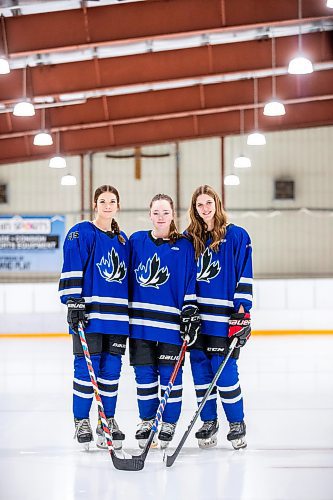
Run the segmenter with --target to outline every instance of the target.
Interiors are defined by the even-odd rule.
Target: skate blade
[[[210,437],[212,438],[204,439],[199,439],[198,442],[199,448],[204,449],[209,449],[215,447],[217,444],[217,437],[215,436]]]
[[[108,448],[107,443],[105,438],[101,436],[98,436],[96,443],[96,446],[100,449],[102,449],[107,450]],[[120,440],[113,440],[112,442],[114,450],[121,450],[122,448],[122,441]]]
[[[138,443],[140,449],[145,449],[145,447],[147,440],[145,439],[140,439],[139,438]],[[157,449],[158,447],[158,441],[154,439],[151,444],[150,449]]]
[[[90,442],[85,442],[87,443],[83,443],[79,445],[82,447],[83,451],[89,452],[90,448]]]
[[[247,443],[245,439],[244,438],[240,438],[240,439],[233,440],[231,441],[232,445],[235,450],[245,449],[247,447]]]
[[[166,450],[168,447],[170,443],[170,441],[160,441],[160,449],[162,450]]]

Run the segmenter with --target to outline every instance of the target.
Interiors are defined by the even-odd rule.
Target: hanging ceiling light
[[[250,134],[248,135],[247,140],[247,144],[252,146],[257,145],[264,145],[266,144],[266,140],[264,134],[263,134],[259,131],[258,130],[258,82],[256,78],[253,79],[254,85],[254,131]]]
[[[48,167],[52,168],[66,168],[66,161],[64,157],[60,155],[60,132],[58,131],[56,135],[56,155],[50,159]]]
[[[77,180],[75,176],[71,174],[66,174],[68,175],[64,175],[61,179],[61,185],[66,186],[70,186],[77,185]]]
[[[235,158],[234,163],[234,167],[237,168],[247,168],[251,167],[251,162],[250,158],[246,157],[242,152],[238,157]],[[241,141],[244,135],[244,111],[242,108],[240,111],[240,131]]]
[[[229,186],[236,186],[240,184],[240,180],[238,176],[234,174],[229,174],[231,175],[227,175],[224,179],[224,185]]]
[[[293,74],[309,74],[313,72],[313,66],[311,61],[307,58],[305,56],[302,52],[302,39],[301,28],[301,24],[299,21],[298,47],[298,55],[292,59],[289,63],[288,68],[288,73]],[[298,18],[300,22],[302,18],[302,0],[298,0]]]
[[[6,74],[10,73],[10,69],[8,59],[4,57],[0,57],[0,74]]]
[[[48,146],[53,144],[53,140],[51,134],[46,130],[45,129],[45,109],[44,107],[41,111],[41,131],[34,136],[33,144],[39,146]]]
[[[22,101],[18,103],[14,106],[13,113],[16,116],[26,117],[35,115],[35,110],[33,105],[27,97],[27,77],[26,73],[27,69],[26,66],[23,70],[23,97]]]
[[[267,116],[280,116],[285,115],[285,108],[282,102],[276,98],[276,81],[275,72],[276,62],[275,39],[272,35],[272,100],[265,104],[263,114]]]
[[[251,166],[251,159],[243,155],[239,155],[241,156],[236,157],[234,161],[234,167],[237,168],[250,168]]]

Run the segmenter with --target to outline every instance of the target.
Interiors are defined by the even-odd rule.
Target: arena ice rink
[[[127,472],[114,469],[108,452],[99,450],[93,444],[89,452],[82,451],[73,439],[74,431],[71,410],[72,361],[71,344],[68,338],[1,338],[0,391],[1,400],[0,419],[0,476],[0,500],[120,500],[180,499],[203,500],[333,500],[333,337],[329,335],[257,336],[252,338],[243,352],[239,363],[242,388],[245,401],[248,449],[234,452],[226,439],[226,422],[221,414],[218,447],[210,450],[200,450],[192,432],[174,465],[168,470],[163,462],[163,451],[151,450],[141,472]],[[123,367],[117,413],[117,419],[126,435],[125,450],[137,450],[134,434],[138,420],[135,396],[134,376],[126,358]],[[183,409],[174,442],[178,443],[195,410],[194,392],[187,359],[185,367]],[[94,425],[98,410],[92,412]]]

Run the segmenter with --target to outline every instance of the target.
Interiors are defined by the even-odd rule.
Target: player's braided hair
[[[151,201],[149,206],[151,211],[154,202],[160,200],[166,200],[170,205],[172,212],[174,218],[175,209],[174,211],[174,203],[172,199],[169,195],[159,193],[154,196]],[[175,241],[183,237],[183,236],[178,230],[175,222],[173,218],[171,222],[168,237],[170,239],[171,243],[175,243]]]
[[[120,198],[118,190],[114,187],[110,185],[102,185],[96,189],[94,194],[93,201],[94,208],[96,208],[97,202],[98,199],[101,194],[105,192],[109,192],[115,195],[116,197],[118,209],[120,208]],[[117,222],[113,217],[111,224],[111,230],[116,234],[119,241],[120,242],[124,244],[125,243],[125,239],[123,237],[120,233],[120,229],[118,224]]]
[[[214,226],[210,233],[211,233],[212,241],[209,247],[215,252],[217,252],[220,244],[225,235],[227,222],[227,214],[223,209],[221,199],[213,188],[207,185],[201,185],[193,193],[189,211],[190,223],[186,231],[188,235],[192,238],[195,251],[196,260],[204,252],[208,229],[207,225],[200,216],[196,208],[197,197],[202,194],[206,194],[214,199],[216,211],[214,217]]]

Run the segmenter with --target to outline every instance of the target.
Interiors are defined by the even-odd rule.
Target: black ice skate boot
[[[78,443],[83,445],[88,452],[90,443],[91,442],[93,441],[93,436],[92,429],[90,423],[89,418],[85,419],[78,419],[74,418],[75,428],[74,440],[75,439],[77,439]]]
[[[247,444],[245,439],[246,431],[246,426],[244,421],[240,422],[235,422],[229,423],[230,428],[230,432],[228,433],[227,438],[231,443],[234,449],[238,450],[239,449],[246,448]]]
[[[177,423],[174,423],[162,422],[161,430],[160,431],[158,437],[160,441],[160,448],[162,449],[166,449],[173,438],[175,432],[176,424]]]
[[[138,424],[138,428],[136,432],[135,437],[138,441],[139,447],[144,450],[146,442],[150,434],[155,419],[149,419],[147,420],[143,420]],[[157,448],[158,444],[158,442],[155,433],[151,446],[151,448]]]
[[[198,440],[198,444],[200,448],[205,449],[215,447],[217,444],[217,434],[219,427],[218,420],[205,421],[202,426],[195,434],[195,436]]]
[[[122,450],[122,442],[125,438],[124,433],[120,430],[118,425],[116,421],[113,417],[107,418],[108,426],[111,434],[112,440],[113,445],[115,450]],[[97,439],[96,446],[101,449],[106,449],[108,448],[106,439],[103,430],[102,423],[99,417],[98,419],[98,424],[96,429]]]

